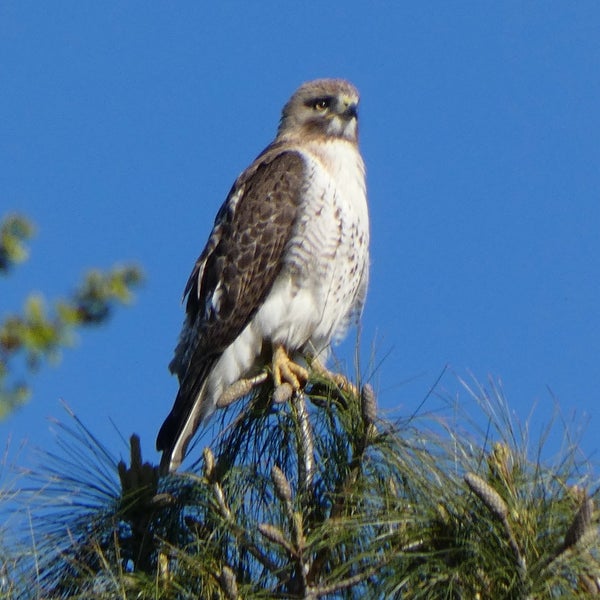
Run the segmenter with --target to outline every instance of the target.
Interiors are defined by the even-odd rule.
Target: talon
[[[316,357],[311,364],[312,369],[321,376],[332,381],[335,385],[339,387],[341,391],[355,396],[359,396],[359,389],[343,375],[338,373],[334,373],[326,368]]]
[[[274,384],[277,389],[282,383],[286,382],[296,391],[301,389],[306,383],[309,377],[307,369],[296,363],[291,360],[283,346],[279,345],[274,349],[272,367]]]
[[[350,394],[354,396],[359,396],[359,391],[357,387],[344,376],[340,374],[335,374],[331,373],[332,379],[339,388],[344,392]]]

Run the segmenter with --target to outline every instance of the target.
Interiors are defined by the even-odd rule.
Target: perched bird
[[[303,363],[306,356],[324,363],[332,341],[342,336],[350,323],[362,310],[367,289],[369,261],[369,228],[364,165],[358,146],[357,106],[360,98],[354,85],[342,79],[320,79],[303,84],[284,106],[276,138],[236,180],[216,217],[208,242],[195,264],[183,294],[187,298],[185,323],[169,369],[178,376],[180,387],[173,407],[158,433],[157,450],[162,451],[161,472],[176,471],[199,424],[213,412],[226,389],[240,380],[254,376],[272,361],[272,375],[276,386],[286,381],[297,391],[309,377]]]

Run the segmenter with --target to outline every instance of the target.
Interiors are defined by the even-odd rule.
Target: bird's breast
[[[355,145],[340,140],[321,144],[303,154],[306,164],[306,175],[297,220],[283,258],[283,267],[255,320],[255,324],[263,336],[277,343],[282,343],[292,350],[302,348],[318,352],[322,350],[345,329],[355,306],[368,258],[369,224],[363,163]]]

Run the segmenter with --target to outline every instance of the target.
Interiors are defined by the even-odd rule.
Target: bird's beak
[[[354,103],[349,105],[343,113],[342,112],[343,116],[349,120],[358,116],[357,109],[358,108],[356,103]]]
[[[350,120],[357,117],[358,103],[356,99],[348,96],[341,97],[341,107],[342,109],[340,113],[345,119]]]

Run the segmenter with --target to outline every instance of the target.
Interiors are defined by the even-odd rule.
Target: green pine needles
[[[224,410],[202,439],[206,449],[193,448],[190,455],[198,460],[180,472],[159,479],[157,467],[142,461],[139,438],[131,436],[130,465],[118,461],[73,415],[73,425],[62,427],[61,451],[44,459],[26,504],[32,520],[28,552],[6,560],[4,586],[15,598],[232,599],[260,598],[335,599],[536,599],[597,597],[600,589],[600,563],[596,504],[589,464],[579,459],[576,444],[567,443],[554,463],[543,462],[541,444],[530,453],[528,439],[512,425],[506,403],[498,387],[469,389],[487,423],[482,436],[472,423],[452,424],[428,416],[395,425],[377,418],[374,391],[366,384],[358,396],[343,391],[316,373],[304,393],[274,404],[270,380],[255,390],[251,397]]]

